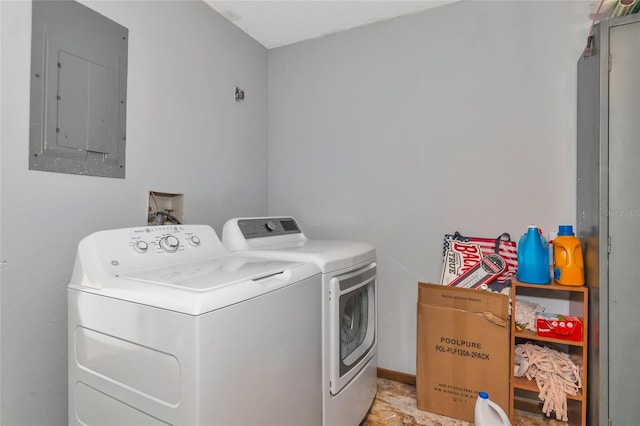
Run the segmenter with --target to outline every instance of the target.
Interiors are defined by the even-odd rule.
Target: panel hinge
[[[611,237],[609,234],[607,241],[607,253],[610,254],[611,252]]]
[[[610,72],[612,68],[612,56],[610,53],[608,56],[608,71]]]
[[[56,129],[56,133],[60,133],[60,129],[58,126]]]
[[[57,64],[58,68],[62,68],[62,65],[59,61]]]

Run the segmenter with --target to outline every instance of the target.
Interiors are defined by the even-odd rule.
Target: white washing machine
[[[365,417],[375,398],[377,387],[377,284],[375,247],[367,243],[319,240],[310,240],[303,233],[295,219],[290,217],[267,217],[263,218],[234,218],[225,223],[222,236],[223,244],[233,252],[273,259],[315,263],[322,271],[322,344],[323,366],[322,370],[323,410],[323,423],[327,426],[357,426]]]
[[[322,425],[321,369],[321,305],[320,301],[321,275],[318,266],[307,263],[252,258],[229,254],[211,227],[198,225],[133,228],[98,232],[83,239],[79,244],[72,279],[68,289],[69,425],[224,425]]]

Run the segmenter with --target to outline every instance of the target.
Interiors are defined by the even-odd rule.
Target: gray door
[[[609,414],[613,426],[638,424],[640,417],[640,338],[640,116],[640,22],[610,28],[611,69],[610,73],[609,160],[609,211],[603,213],[608,214],[611,243],[609,262]]]

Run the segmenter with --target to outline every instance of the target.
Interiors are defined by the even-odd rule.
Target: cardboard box
[[[572,316],[566,316],[558,314],[540,312],[536,312],[536,327],[538,336],[549,337],[559,339],[575,341],[579,342],[583,340],[582,323],[578,317]]]
[[[479,391],[485,391],[506,413],[510,412],[509,400],[510,360],[510,326],[508,314],[509,297],[505,295],[483,291],[423,283],[419,283],[418,293],[417,338],[417,370],[416,375],[417,405],[419,409],[467,421],[473,423],[475,403]]]

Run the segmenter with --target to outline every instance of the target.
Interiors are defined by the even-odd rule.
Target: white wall
[[[469,235],[493,237],[507,231],[517,240],[531,222],[550,232],[560,224],[575,223],[576,63],[585,45],[590,21],[589,2],[478,1],[457,3],[420,14],[270,51],[269,60],[269,214],[294,214],[311,237],[372,241],[377,246],[379,266],[379,365],[384,368],[415,374],[417,281],[439,282],[442,234],[456,230]]]
[[[145,225],[147,190],[185,193],[185,221],[213,225],[218,233],[228,217],[266,214],[267,138],[267,50],[200,1],[89,1],[85,4],[129,29],[126,179],[111,179],[33,171],[28,170],[31,2],[1,0],[2,60],[1,198],[1,388],[1,425],[58,425],[67,424],[67,369],[66,286],[70,278],[77,242],[95,230]],[[246,101],[237,104],[233,98],[234,83],[246,90]]]

